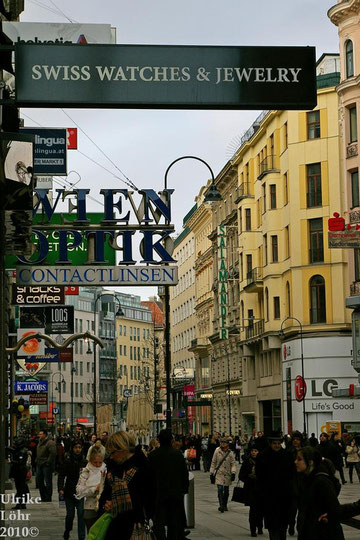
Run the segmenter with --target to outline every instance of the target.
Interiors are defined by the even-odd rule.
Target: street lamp
[[[166,429],[171,433],[171,404],[170,400],[171,388],[171,363],[170,340],[170,302],[169,285],[164,285],[165,322],[165,329],[164,333],[165,341],[165,361],[166,383]],[[213,202],[221,200],[222,198],[216,187],[214,174],[210,166],[205,161],[198,157],[194,156],[183,156],[173,161],[168,167],[165,173],[164,180],[164,189],[167,190],[167,178],[170,168],[179,161],[185,159],[194,159],[203,163],[208,169],[210,171],[212,182],[207,191],[204,198],[204,202]]]
[[[307,434],[306,417],[305,406],[306,386],[304,374],[304,368],[303,345],[303,331],[301,322],[295,317],[288,316],[282,321],[280,329],[280,336],[283,340],[284,334],[283,326],[287,320],[293,320],[297,322],[299,326],[300,330],[301,355],[301,363],[302,379],[303,393],[301,401],[302,401],[303,419],[303,432]]]
[[[97,429],[96,415],[97,403],[97,362],[96,349],[96,345],[94,342],[93,356],[94,362],[94,376],[93,381],[94,379],[93,398],[93,405],[94,427],[94,432],[96,435]],[[94,331],[96,331],[96,309],[97,303],[99,299],[105,296],[109,296],[118,302],[118,310],[115,316],[124,316],[124,312],[121,306],[120,300],[117,296],[110,293],[102,293],[97,295],[94,301],[94,307],[93,311],[94,319]],[[116,403],[116,399],[117,381],[116,377],[114,377],[116,388],[114,393],[115,395],[114,399],[114,403]],[[114,415],[116,415],[116,410],[114,410]]]
[[[60,414],[61,414],[60,410],[61,396],[61,382],[65,382],[64,381],[64,378],[62,373],[59,371],[55,371],[51,376],[51,396],[54,401],[54,394],[53,390],[54,376],[58,374],[62,377],[62,380],[60,381],[59,379],[60,391],[60,395],[59,410],[59,414],[61,420],[61,418]],[[55,418],[56,420],[56,416],[52,411],[52,417],[53,422],[52,427],[52,432],[54,435],[54,431],[56,435],[56,425]]]

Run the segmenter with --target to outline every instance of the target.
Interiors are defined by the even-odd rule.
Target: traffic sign
[[[123,396],[126,398],[128,398],[132,396],[132,390],[130,389],[125,389],[123,392]]]
[[[52,409],[52,413],[55,415],[59,414],[59,408],[55,407]]]

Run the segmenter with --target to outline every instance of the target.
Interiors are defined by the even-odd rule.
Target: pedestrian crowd
[[[109,436],[106,431],[99,437],[92,435],[86,439],[68,435],[55,440],[46,430],[40,430],[38,437],[34,436],[28,441],[23,437],[16,437],[12,448],[8,449],[11,464],[10,475],[15,481],[17,508],[26,508],[24,496],[29,492],[29,480],[34,473],[42,502],[53,501],[53,473],[57,472],[57,496],[66,509],[63,539],[69,539],[77,513],[77,539],[128,540],[141,537],[151,521],[156,540],[184,540],[191,533],[186,528],[184,497],[189,488],[189,470],[203,470],[210,475],[210,482],[216,486],[219,513],[228,512],[231,484],[238,478],[237,492],[241,494],[241,501],[249,507],[250,536],[263,535],[263,528],[268,529],[270,540],[285,540],[287,535],[293,536],[297,530],[299,540],[340,540],[344,538],[341,521],[360,513],[360,500],[352,504],[340,505],[338,500],[341,484],[336,475],[337,471],[342,483],[346,483],[344,468],[348,470],[350,483],[354,482],[354,469],[360,483],[360,439],[345,432],[341,435],[321,433],[318,440],[313,432],[310,437],[299,432],[284,436],[276,431],[267,436],[261,432],[255,433],[249,438],[228,436],[220,433],[172,437],[168,431],[162,430],[156,439],[151,439],[148,445],[138,444],[133,434],[122,430]]]

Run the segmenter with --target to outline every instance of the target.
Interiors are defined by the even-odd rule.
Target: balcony
[[[324,256],[323,247],[319,248],[309,249],[309,264],[319,263],[320,262],[324,262]]]
[[[253,269],[246,274],[246,285],[244,285],[244,289],[248,292],[257,292],[261,290],[263,286],[263,269],[262,267],[258,267]]]
[[[266,157],[260,162],[260,170],[259,174],[258,179],[260,179],[267,174],[271,172],[279,172],[279,169],[275,167],[276,156],[274,155],[270,155]]]
[[[360,294],[360,282],[358,281],[356,281],[350,284],[350,296],[359,296]]]
[[[251,186],[249,182],[245,182],[239,185],[236,189],[236,195],[235,204],[239,203],[242,200],[246,198],[254,198],[254,196],[251,192]]]
[[[264,333],[264,320],[262,319],[254,323],[248,325],[245,329],[245,338],[246,340],[258,337]]]
[[[356,143],[352,143],[348,145],[346,149],[346,157],[349,158],[356,157],[358,154],[358,144]]]

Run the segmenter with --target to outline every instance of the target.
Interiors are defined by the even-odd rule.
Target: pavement
[[[248,508],[241,504],[232,502],[228,504],[229,511],[222,514],[218,511],[217,495],[216,486],[210,485],[209,474],[202,471],[194,471],[195,501],[195,528],[191,529],[189,540],[210,540],[214,539],[229,540],[250,539],[248,520]],[[3,536],[0,527],[0,535],[4,538],[37,538],[43,540],[61,540],[63,536],[65,512],[65,508],[59,506],[57,495],[54,489],[54,502],[27,505],[27,509],[19,512],[24,517],[27,513],[29,520],[22,520],[15,514],[15,520],[5,522],[7,527],[13,527],[15,531],[9,530],[7,536]],[[360,499],[360,485],[357,479],[355,484],[346,483],[342,488],[339,498],[341,502],[352,502]],[[359,529],[343,525],[344,533],[346,540],[359,540]],[[39,493],[35,486],[34,478],[29,485],[32,498],[39,497]],[[76,527],[76,517],[73,532],[70,536],[71,540],[77,540]],[[11,504],[6,504],[5,516],[10,517]],[[265,540],[269,538],[267,531],[264,528],[264,535],[260,537]],[[55,475],[53,485],[56,490],[57,477]],[[288,536],[288,540],[297,537]],[[6,495],[12,492],[7,490]]]

